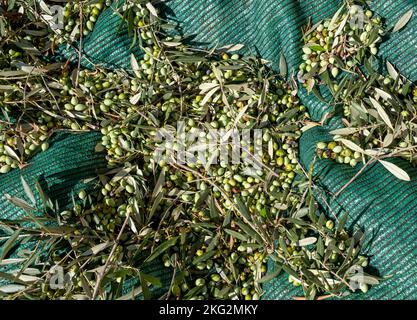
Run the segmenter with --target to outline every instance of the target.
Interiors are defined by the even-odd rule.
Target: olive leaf
[[[259,283],[265,283],[270,281],[275,278],[281,273],[282,269],[282,267],[278,267],[277,269],[269,273],[268,273],[258,280],[256,281]]]
[[[26,290],[26,286],[22,285],[12,284],[8,285],[5,285],[0,287],[0,292],[5,293],[15,293],[23,291],[25,288]]]
[[[394,128],[390,119],[388,115],[384,109],[374,98],[370,97],[370,100],[372,104],[376,109],[378,113],[381,118],[388,126],[390,128],[393,130],[394,130]]]
[[[7,145],[5,145],[4,148],[7,153],[8,154],[15,159],[20,162],[20,158],[19,157],[11,147]]]
[[[220,89],[219,85],[218,85],[212,89],[206,94],[201,102],[201,105],[204,106],[215,93]]]
[[[154,200],[152,205],[150,209],[149,216],[147,217],[147,221],[150,221],[151,219],[154,215],[157,210],[157,209],[165,194],[163,193],[165,192],[162,192],[158,193]]]
[[[298,241],[296,245],[300,247],[307,246],[313,244],[317,242],[317,238],[315,237],[309,237],[302,239]]]
[[[393,65],[388,61],[387,60],[386,64],[388,72],[391,78],[395,80],[397,79],[399,75],[397,71]]]
[[[153,286],[160,287],[162,286],[162,282],[161,282],[160,278],[154,276],[150,274],[141,272],[142,279],[144,279],[149,283],[153,285]]]
[[[243,241],[247,241],[248,240],[246,236],[236,231],[229,229],[224,229],[225,232],[234,237],[238,239]]]
[[[251,221],[251,219],[249,211],[246,204],[245,203],[240,196],[236,196],[235,198],[237,206],[238,209],[243,218],[244,218],[248,221]]]
[[[411,180],[408,174],[402,169],[396,165],[390,162],[383,160],[378,160],[384,167],[396,177],[401,180],[408,181],[410,181]]]
[[[342,128],[333,130],[329,132],[330,134],[335,135],[350,135],[359,131],[361,129],[350,127],[348,128]]]
[[[3,37],[6,33],[6,31],[4,19],[3,17],[0,17],[0,36]]]
[[[241,221],[236,221],[237,225],[249,236],[256,240],[258,243],[262,243],[264,242],[262,238],[252,227]]]
[[[150,256],[148,256],[145,260],[145,262],[151,262],[171,247],[175,245],[180,236],[176,236],[164,242],[155,249]]]
[[[201,90],[200,94],[204,94],[208,92],[216,87],[219,87],[219,84],[215,83],[211,83],[211,82],[209,83],[203,83],[199,85],[199,89]]]
[[[321,125],[318,123],[311,122],[307,124],[300,129],[303,132],[309,131],[308,130]]]
[[[210,218],[214,221],[218,220],[219,216],[219,213],[217,208],[216,207],[215,201],[213,196],[211,195],[209,199],[208,200],[207,199],[210,213]]]
[[[359,146],[353,142],[349,140],[345,139],[339,139],[337,140],[341,142],[350,149],[354,151],[355,151],[359,152],[363,154],[364,152],[364,150]]]
[[[397,32],[406,26],[407,24],[410,20],[413,14],[413,10],[411,9],[402,16],[399,20],[394,27],[392,33]]]
[[[81,256],[85,256],[96,255],[100,252],[104,250],[113,244],[107,240],[106,242],[96,245],[90,248],[83,253],[82,252]]]
[[[13,273],[17,278],[18,279],[26,283],[32,283],[37,281],[41,279],[41,278],[35,276],[29,275],[18,275],[17,273]]]
[[[15,244],[16,241],[19,237],[21,231],[20,230],[16,230],[8,239],[1,248],[0,259],[0,263],[5,258],[11,249]]]
[[[359,274],[352,275],[349,280],[363,284],[377,285],[379,284],[379,280],[377,278],[359,273]]]
[[[137,93],[131,97],[129,101],[132,105],[136,105],[139,101],[142,95],[142,92],[139,92]],[[136,72],[135,73],[137,76]]]
[[[181,45],[181,42],[174,42],[168,41],[164,41],[163,44],[168,47],[176,47]]]
[[[342,5],[337,11],[332,18],[329,24],[329,28],[328,26],[329,31],[331,31],[337,28],[338,26],[338,24],[336,23],[340,15],[345,8],[345,5]]]
[[[36,206],[36,200],[34,195],[31,189],[25,179],[21,175],[21,182],[23,186],[25,193],[28,197],[34,206],[35,204]]]
[[[393,143],[394,139],[394,135],[391,133],[387,133],[387,134],[384,139],[383,142],[383,147],[387,147],[391,145]]]
[[[35,208],[29,205],[25,200],[10,196],[11,195],[5,194],[6,199],[10,202],[14,204],[16,206],[24,210],[33,211],[35,210]]]
[[[381,89],[377,88],[375,88],[375,90],[378,94],[380,96],[385,100],[387,101],[393,98],[392,97],[389,93],[388,93]]]
[[[359,103],[361,104],[354,102],[352,102],[351,105],[352,109],[353,109],[360,113],[361,114],[367,114],[368,112],[368,111],[365,107],[363,102]]]
[[[139,65],[134,54],[132,52],[131,57],[131,66],[133,71],[138,78],[142,77],[141,76],[140,71],[139,72],[140,68]]]
[[[288,68],[286,60],[284,55],[282,51],[280,57],[279,62],[279,66],[280,74],[282,77],[286,77],[288,72]]]
[[[9,71],[5,70],[1,70],[3,71],[0,71],[0,76],[3,77],[7,77],[5,78],[11,77],[9,78],[13,77],[24,76],[26,75],[27,77],[27,72],[26,72],[22,70],[13,70]]]
[[[37,75],[42,74],[47,72],[47,70],[42,68],[38,68],[33,66],[26,65],[22,65],[24,66],[21,66],[21,70],[28,74],[35,75]]]
[[[53,210],[54,210],[54,205],[51,199],[46,195],[41,186],[39,182],[40,181],[35,181],[35,187],[37,191],[39,194],[41,200],[43,204]]]
[[[158,16],[157,11],[154,6],[153,6],[151,2],[148,2],[146,5],[146,7],[152,15],[156,17]]]
[[[339,34],[341,34],[349,18],[349,17],[347,14],[346,17],[343,19],[335,33],[334,37],[336,38]]]
[[[233,52],[238,51],[244,48],[244,45],[242,44],[233,44],[231,45],[227,45],[219,48],[220,50],[224,50],[229,52]]]
[[[301,210],[296,211],[293,217],[296,219],[299,219],[309,214],[310,207],[309,209],[309,207],[305,207],[303,208],[299,209]]]
[[[161,172],[159,175],[158,180],[157,180],[151,196],[151,199],[156,199],[158,194],[160,194],[162,190],[163,186],[166,181],[165,173],[166,172],[162,171]]]
[[[149,284],[147,280],[143,275],[145,275],[141,272],[139,272],[139,278],[142,290],[144,300],[148,300],[151,299],[151,294],[149,288]]]

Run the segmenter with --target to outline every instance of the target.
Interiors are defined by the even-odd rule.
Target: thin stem
[[[114,243],[110,253],[104,265],[98,275],[95,288],[92,296],[92,300],[95,300],[98,294],[100,287],[100,286],[111,260],[118,245],[125,228],[130,217],[130,214],[128,213],[121,228],[117,237]]]

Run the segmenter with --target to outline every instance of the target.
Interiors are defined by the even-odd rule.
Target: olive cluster
[[[63,43],[75,41],[80,37],[81,31],[83,36],[87,36],[93,29],[98,17],[102,11],[111,5],[111,0],[102,0],[100,1],[94,1],[94,3],[89,4],[85,5],[80,3],[76,1],[69,1],[64,7],[63,13],[64,21],[64,28],[61,32],[61,34],[58,39],[58,43]],[[80,19],[80,13],[82,13],[82,19]]]
[[[368,80],[353,76],[349,83],[355,83],[360,94],[354,93],[349,87],[341,88],[337,102],[343,105],[343,114],[345,118],[345,124],[349,124],[347,128],[338,129],[332,131],[334,141],[329,143],[321,142],[317,143],[317,153],[319,157],[333,159],[340,163],[349,164],[354,167],[358,161],[368,161],[373,155],[380,156],[389,154],[402,157],[413,163],[416,161],[415,152],[415,133],[413,119],[416,113],[417,91],[414,84],[397,72],[390,64],[390,73],[386,75],[374,74],[375,80],[370,87]],[[340,139],[344,139],[354,143],[358,147],[351,149],[345,144],[341,143]],[[398,129],[394,129],[392,123],[398,123],[402,125],[396,125]]]
[[[87,296],[85,289],[87,287],[94,289],[96,285],[97,281],[94,273],[86,271],[80,264],[72,263],[66,266],[62,271],[63,278],[59,278],[55,281],[52,277],[58,270],[53,268],[57,266],[62,266],[64,261],[68,259],[68,252],[59,247],[52,249],[50,255],[54,264],[50,266],[49,272],[46,276],[47,281],[43,281],[40,285],[41,290],[39,299],[58,300],[87,300],[91,298],[91,292]],[[71,237],[66,235],[64,239],[71,241],[74,247],[78,250],[88,250],[88,246],[81,249],[76,247],[83,241],[75,241],[86,237],[90,237],[93,235],[86,229],[76,232]],[[98,264],[103,265],[106,263],[107,259],[106,251],[110,250],[110,248],[106,248],[96,255],[89,256],[84,263],[93,266]],[[114,249],[114,253],[110,261],[113,263],[123,258],[123,249],[122,245],[117,245]],[[120,284],[126,275],[117,275],[114,280],[115,283]],[[57,287],[51,287],[52,282]]]
[[[12,169],[18,168],[19,166],[24,164],[27,160],[39,151],[46,151],[49,147],[48,139],[53,129],[56,128],[56,122],[52,117],[41,112],[38,112],[34,114],[37,116],[36,123],[34,123],[28,119],[23,119],[17,123],[4,121],[0,122],[0,173],[7,173]]]
[[[387,74],[385,75],[379,75],[375,81],[376,85],[371,87],[367,90],[364,91],[364,95],[369,97],[369,95],[375,96],[375,98],[382,107],[390,112],[393,116],[397,117],[401,116],[405,121],[411,120],[416,108],[413,104],[417,102],[417,87],[404,77],[401,75]],[[351,102],[357,100],[357,97],[352,96],[355,95],[347,88],[340,90],[340,99],[343,104],[343,111],[346,118],[350,120],[358,114],[354,109]],[[403,101],[407,101],[406,107],[401,107],[392,108],[391,102],[385,98],[379,100],[377,96],[381,96],[381,92],[389,97],[396,97],[396,99]],[[335,84],[335,89],[339,89],[339,85]]]
[[[194,300],[202,300],[210,298],[221,299],[232,299],[237,297],[247,300],[258,300],[260,296],[254,285],[257,273],[262,274],[266,273],[266,265],[267,259],[262,252],[257,250],[248,254],[245,247],[239,246],[231,248],[217,249],[210,259],[203,262],[193,263],[193,260],[200,258],[207,253],[207,245],[203,245],[194,251],[194,255],[189,257],[189,266],[183,273],[186,279],[179,284],[174,284],[171,290],[173,295],[177,298],[185,297]],[[163,257],[164,266],[168,268],[173,266],[173,258],[175,254],[170,255],[166,253]]]
[[[100,192],[92,192],[84,189],[79,191],[77,197],[77,203],[69,210],[65,210],[60,213],[61,218],[70,222],[82,218],[91,229],[102,233],[109,238],[114,238],[121,226],[127,215],[133,215],[139,209],[146,210],[145,203],[139,200],[142,193],[146,188],[144,184],[144,180],[140,180],[141,170],[136,167],[132,167],[127,174],[110,178],[103,176],[101,182],[101,187]],[[123,234],[123,239],[127,236]]]
[[[332,141],[328,143],[322,142],[317,143],[317,148],[316,152],[319,157],[325,159],[330,159],[334,160],[338,163],[344,164],[348,164],[353,167],[362,160],[362,155],[360,152],[351,150],[341,143],[336,141]]]
[[[45,151],[49,146],[48,140],[53,131],[59,129],[61,125],[60,121],[49,112],[45,112],[38,108],[38,103],[43,104],[43,108],[50,110],[52,107],[45,100],[45,91],[41,83],[41,79],[34,76],[23,82],[19,76],[12,80],[1,80],[0,84],[3,88],[0,92],[0,106],[3,116],[0,122],[0,159],[1,173],[6,173],[13,169],[25,164],[27,160],[41,150]],[[24,71],[10,70],[11,73],[16,72],[20,75],[27,75]],[[11,49],[8,54],[14,52],[14,56],[18,56],[19,51],[15,51]]]
[[[48,93],[41,84],[42,79],[36,75],[30,75],[25,71],[12,69],[6,72],[16,73],[17,77],[1,80],[0,84],[3,88],[0,92],[0,106],[3,116],[0,122],[0,172],[5,173],[20,166],[24,166],[27,161],[40,150],[45,151],[49,146],[48,140],[53,131],[62,127],[60,120],[54,116],[49,110],[57,109],[57,103],[51,103],[47,101]],[[22,58],[26,55],[21,51],[11,49],[8,51],[9,57],[16,58]],[[26,81],[21,79],[22,75],[28,77]],[[49,111],[45,112],[41,109],[47,110]]]
[[[366,10],[362,16],[357,6],[351,6],[343,11],[339,12],[331,19],[327,19],[311,28],[307,29],[304,36],[305,44],[303,48],[303,62],[300,66],[300,76],[306,80],[316,75],[320,75],[327,71],[335,78],[339,75],[340,70],[351,70],[361,62],[363,58],[368,52],[372,55],[376,55],[378,51],[377,44],[382,40],[381,36],[384,32],[382,28],[381,18],[377,17],[373,17],[372,11]],[[363,25],[359,24],[362,17],[363,19]]]
[[[51,49],[52,40],[54,36],[46,21],[35,16],[22,13],[22,3],[16,2],[8,2],[8,8],[1,8],[0,15],[1,24],[0,41],[2,42],[0,56],[0,68],[7,69],[15,63],[22,62],[30,64],[34,62],[34,58],[36,59],[40,52],[46,52]],[[25,46],[19,45],[15,42],[21,42],[25,42]],[[22,26],[30,26],[30,31],[26,28],[22,28]],[[38,5],[37,10],[41,11]]]
[[[363,11],[356,5],[348,5],[346,9],[340,10],[330,19],[318,24],[306,31],[303,62],[300,66],[300,73],[308,88],[312,89],[316,82],[315,76],[320,75],[335,97],[334,103],[343,106],[344,123],[350,128],[340,129],[344,133],[339,136],[336,129],[330,133],[334,135],[334,141],[317,143],[316,150],[319,157],[332,159],[339,163],[349,164],[354,167],[358,162],[368,160],[371,154],[376,155],[382,155],[391,152],[405,156],[407,159],[411,159],[410,152],[404,152],[404,149],[411,147],[413,143],[410,135],[406,131],[400,134],[392,134],[387,127],[398,121],[407,121],[414,112],[413,102],[415,98],[412,84],[406,79],[397,73],[394,67],[388,63],[389,74],[385,76],[377,73],[373,68],[372,57],[378,53],[377,45],[381,42],[384,31],[381,19],[377,17],[369,10]],[[340,79],[331,80],[323,74],[330,71],[333,78],[337,78],[340,70],[350,71]],[[368,76],[363,76],[357,67],[364,64],[367,72],[375,78],[371,82]],[[398,101],[410,101],[405,109],[399,105],[392,106],[393,100]],[[359,147],[353,149],[348,147],[349,141]],[[359,15],[362,21],[354,20]],[[349,140],[343,144],[340,139]]]
[[[130,79],[126,74],[102,71],[98,70],[93,72],[85,70],[81,70],[78,75],[78,85],[76,85],[67,71],[60,80],[62,87],[59,103],[64,106],[64,114],[61,114],[66,118],[62,122],[65,127],[75,130],[87,130],[96,128],[101,126],[100,122],[107,119],[107,123],[111,123],[121,118],[125,118],[130,114],[135,112],[134,106],[128,101],[134,92],[131,86],[132,84]]]
[[[367,257],[359,255],[359,250],[355,246],[353,238],[350,238],[345,231],[337,231],[333,219],[323,220],[323,225],[319,231],[322,235],[318,237],[318,242],[314,250],[309,250],[307,246],[301,246],[297,239],[304,239],[309,236],[317,236],[317,230],[310,230],[307,228],[299,228],[295,239],[284,236],[280,241],[280,247],[277,253],[290,264],[293,270],[300,271],[305,267],[307,258],[309,267],[309,271],[316,276],[319,275],[326,278],[326,290],[331,291],[340,284],[340,280],[334,278],[329,271],[323,272],[322,267],[316,260],[318,256],[322,257],[326,256],[325,260],[337,269],[342,267],[347,261],[351,262],[354,268],[366,268],[369,262]],[[298,278],[295,275],[289,274],[288,281],[295,286],[306,286],[306,279],[301,271]],[[358,283],[359,288],[363,293],[368,291],[368,283]],[[279,227],[280,228],[285,227],[285,224]]]

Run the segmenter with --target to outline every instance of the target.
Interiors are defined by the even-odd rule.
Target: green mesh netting
[[[413,181],[407,183],[398,180],[377,164],[368,168],[336,199],[327,198],[333,213],[339,214],[346,209],[351,215],[347,226],[358,224],[367,231],[366,253],[371,256],[371,265],[383,275],[394,275],[389,279],[373,288],[366,295],[354,294],[347,299],[417,299],[417,270],[415,263],[417,256],[417,194],[417,169],[411,168],[406,162],[396,159],[396,163],[408,172]],[[311,16],[313,23],[331,16],[342,2],[338,0],[178,0],[164,1],[163,12],[173,21],[178,22],[184,34],[190,38],[193,44],[208,47],[239,43],[246,44],[245,53],[258,53],[277,67],[281,50],[285,55],[290,72],[296,72],[301,59],[301,28]],[[26,171],[29,177],[44,174],[46,182],[55,185],[56,196],[65,202],[65,197],[77,183],[94,172],[102,162],[94,153],[94,143],[88,146],[95,135],[68,136],[53,145],[47,155],[38,155]],[[91,61],[104,67],[130,69],[130,42],[124,28],[116,32],[119,18],[109,9],[99,17],[93,32],[84,40],[83,53],[89,58],[82,61],[83,66],[89,67]],[[379,55],[381,60],[388,58],[399,70],[413,81],[417,80],[417,62],[415,32],[417,28],[417,18],[413,17],[406,28],[384,40]],[[315,161],[316,183],[326,192],[334,193],[347,183],[360,168],[353,168],[326,160]],[[303,134],[300,146],[301,160],[307,169],[313,160],[316,142],[331,139],[328,133],[329,129],[339,125],[339,118],[335,117],[322,128],[315,127]],[[386,0],[370,2],[370,7],[387,22],[387,26],[393,26],[406,11],[417,8],[417,0]],[[265,292],[264,299],[289,299],[295,295],[302,295],[301,290],[289,284],[284,274],[264,285]],[[298,94],[308,109],[313,120],[319,121],[327,111],[331,111],[327,105],[302,90]],[[15,192],[21,187],[13,184],[18,174],[17,170],[0,178],[0,185],[10,193]],[[1,211],[9,216],[18,213],[7,204],[1,203]],[[76,59],[72,50],[63,50],[62,57]],[[163,267],[157,264],[155,273],[162,273]],[[57,183],[60,179],[66,182],[62,186]],[[325,202],[318,196],[318,201]],[[134,54],[141,55],[135,50]]]
[[[35,182],[38,181],[42,189],[50,198],[55,203],[62,209],[72,205],[72,194],[86,185],[82,182],[86,179],[92,178],[97,176],[97,171],[106,167],[106,162],[103,154],[95,153],[94,149],[100,137],[97,133],[78,134],[58,133],[51,139],[50,144],[51,148],[46,151],[35,156],[26,168],[13,170],[6,175],[0,175],[0,182],[0,219],[7,219],[12,220],[21,218],[25,213],[16,206],[12,204],[5,199],[6,194],[10,195],[17,198],[26,200],[30,203],[22,186],[20,176],[22,176],[28,183],[35,196],[37,204],[41,206],[41,201],[39,193],[35,191]],[[12,252],[12,257],[16,257],[21,249],[34,250],[36,242],[26,242],[22,241]],[[17,268],[18,265],[1,266],[0,271],[5,272]],[[6,235],[5,231],[0,229],[0,236],[2,237]],[[5,281],[0,281],[0,285],[5,284]]]
[[[141,56],[141,51],[138,45],[132,47],[132,40],[129,36],[126,24],[121,24],[121,18],[114,15],[114,8],[118,8],[124,1],[115,1],[111,8],[101,13],[96,24],[95,30],[86,37],[81,45],[82,58],[81,63],[82,67],[90,68],[96,65],[106,68],[113,69],[120,69],[131,70],[130,63],[130,56],[133,52],[137,57]],[[56,58],[64,59],[68,59],[72,61],[78,61],[79,54],[71,45],[61,45],[57,52]]]
[[[58,204],[59,208],[63,210],[70,208],[73,204],[72,196],[82,189],[88,190],[91,186],[86,180],[97,177],[97,173],[107,168],[107,163],[104,154],[95,152],[95,146],[101,139],[101,135],[95,132],[87,133],[66,133],[62,132],[55,135],[50,142],[50,148],[34,157],[28,166],[20,170],[13,170],[9,174],[0,176],[0,198],[4,199],[6,194],[30,202],[20,182],[21,175],[27,181],[35,197],[37,204],[42,208],[42,202],[35,186],[36,180],[40,184],[42,189],[54,204]],[[157,298],[164,294],[171,281],[172,273],[168,272],[166,268],[161,268],[162,262],[159,258],[143,267],[143,272],[151,274],[161,281],[161,286],[150,286],[151,297]],[[14,220],[22,217],[26,213],[7,201],[0,201],[0,219]],[[23,240],[12,249],[10,258],[18,258],[22,250],[33,251],[39,242],[31,241],[27,242]],[[141,285],[137,279],[131,279],[122,290],[122,294],[127,294],[135,287]],[[0,272],[8,272],[20,269],[18,264],[0,266]],[[46,253],[49,249],[48,243],[40,244]],[[0,229],[0,237],[7,236],[4,230]],[[1,286],[9,283],[4,279],[0,281]],[[40,212],[35,212],[35,215],[40,215]],[[136,298],[143,298],[141,294]]]
[[[50,148],[44,152],[40,153],[33,158],[29,165],[22,169],[16,169],[5,175],[0,175],[0,198],[4,199],[5,193],[18,198],[22,198],[28,201],[20,181],[20,176],[23,176],[30,186],[32,190],[35,190],[35,181],[38,181],[44,191],[51,199],[54,203],[57,202],[60,208],[64,208],[72,203],[71,194],[79,189],[84,185],[83,180],[97,176],[97,171],[106,167],[106,161],[103,154],[95,152],[95,147],[101,136],[95,132],[89,133],[70,134],[61,132],[55,135],[50,142]],[[19,217],[23,214],[19,208],[5,201],[0,201],[0,207],[1,219],[15,219]],[[35,191],[34,193],[40,205],[39,194]]]

